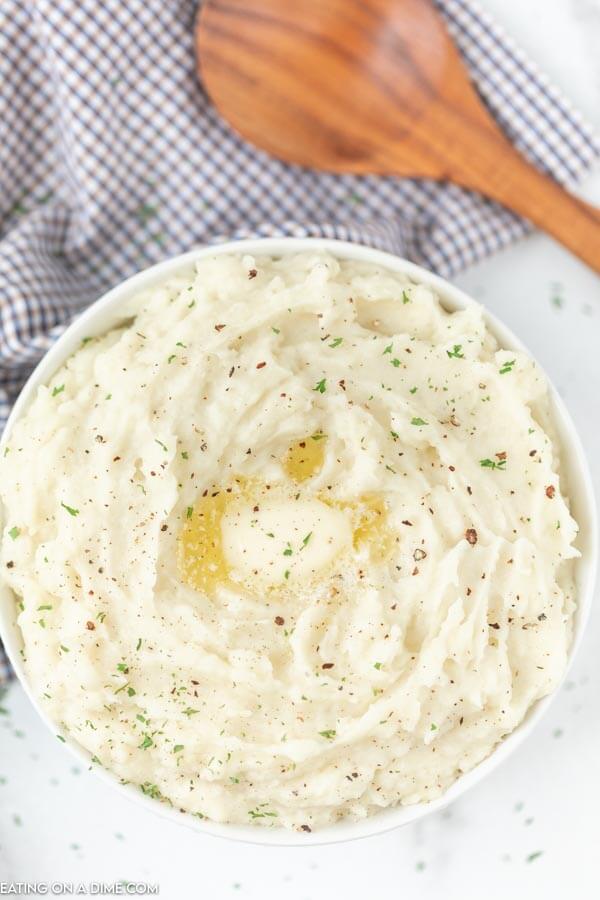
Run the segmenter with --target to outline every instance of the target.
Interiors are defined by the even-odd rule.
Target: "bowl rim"
[[[576,561],[577,583],[577,607],[568,659],[561,681],[553,691],[532,706],[521,723],[495,747],[485,759],[454,782],[441,797],[426,803],[391,807],[357,822],[342,821],[311,833],[291,831],[282,827],[262,828],[251,825],[224,824],[198,818],[150,798],[132,784],[123,785],[114,773],[92,764],[91,754],[69,736],[64,737],[64,744],[76,758],[123,795],[156,813],[202,833],[248,843],[275,846],[311,846],[335,843],[382,834],[442,809],[484,778],[515,750],[533,730],[550,705],[569,670],[581,643],[591,608],[597,567],[598,529],[592,480],[580,439],[566,407],[544,370],[518,337],[484,306],[444,279],[399,256],[361,244],[325,238],[274,237],[237,240],[203,246],[170,258],[137,273],[108,290],[74,319],[40,361],[26,382],[12,410],[0,439],[0,450],[6,445],[12,428],[31,401],[38,387],[46,382],[80,345],[83,336],[104,334],[125,317],[117,311],[133,297],[189,270],[199,259],[226,254],[279,257],[305,252],[326,252],[338,258],[371,263],[407,276],[416,282],[431,287],[447,309],[462,309],[475,305],[482,309],[486,325],[506,349],[521,350],[534,360],[546,378],[561,450],[561,475],[568,471],[570,503],[576,508],[582,557]],[[19,681],[40,717],[55,736],[58,729],[41,706],[28,682],[21,659],[13,593],[0,577],[0,637]]]

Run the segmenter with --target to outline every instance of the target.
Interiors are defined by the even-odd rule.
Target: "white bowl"
[[[158,286],[167,279],[193,268],[195,261],[204,257],[228,253],[283,256],[303,251],[326,251],[340,258],[369,262],[407,275],[415,281],[432,286],[447,309],[462,309],[474,303],[471,298],[439,277],[408,261],[364,246],[334,240],[316,239],[274,238],[238,241],[205,247],[160,263],[128,279],[104,295],[75,320],[41,361],[25,385],[15,405],[0,443],[0,448],[7,442],[12,425],[23,413],[32,400],[39,385],[48,383],[56,371],[80,345],[83,337],[103,334],[123,320],[127,303],[138,292]],[[269,845],[310,845],[332,843],[378,834],[414,821],[447,805],[488,774],[510,755],[533,729],[550,704],[553,694],[531,707],[522,723],[480,764],[457,780],[439,799],[426,803],[389,808],[359,822],[342,822],[315,832],[298,834],[281,828],[264,828],[248,825],[220,824],[198,819],[145,796],[135,785],[121,785],[116,776],[98,766],[93,769],[101,778],[122,793],[152,810],[201,832],[233,839]],[[591,605],[597,561],[597,526],[593,490],[587,465],[579,439],[567,410],[552,386],[551,399],[557,431],[562,447],[562,468],[566,473],[572,512],[580,527],[577,543],[582,555],[576,563],[577,607],[574,623],[574,635],[568,662],[570,666],[581,641]],[[36,700],[27,680],[19,651],[22,646],[21,635],[16,623],[14,594],[0,582],[0,635],[15,671],[38,713],[53,733],[57,730]],[[485,322],[505,349],[527,350],[518,339],[492,315],[485,311]],[[84,764],[91,765],[91,755],[71,738],[66,738],[66,746]]]

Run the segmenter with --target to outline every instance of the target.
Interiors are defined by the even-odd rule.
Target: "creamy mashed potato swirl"
[[[12,431],[0,467],[4,525],[0,573],[15,593],[28,679],[59,730],[85,747],[99,764],[154,797],[210,820],[312,830],[344,818],[358,820],[388,806],[431,800],[486,756],[523,718],[531,704],[554,689],[564,670],[571,634],[576,526],[562,493],[545,378],[528,356],[499,348],[477,306],[447,313],[430,289],[382,268],[310,253],[277,259],[229,255],[203,259],[192,273],[134,300],[122,326],[84,343],[36,398]]]

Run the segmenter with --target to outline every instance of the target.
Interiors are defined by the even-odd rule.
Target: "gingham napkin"
[[[197,2],[185,0],[0,0],[0,425],[32,367],[73,317],[109,286],[163,258],[213,240],[254,235],[314,235],[350,239],[405,255],[446,276],[502,247],[527,232],[526,224],[497,205],[450,185],[377,177],[334,176],[285,165],[242,142],[219,118],[197,80],[192,38]],[[436,0],[480,93],[509,137],[533,162],[562,182],[571,183],[600,156],[600,142],[577,114],[484,12],[469,0]],[[0,650],[0,680],[9,673]]]

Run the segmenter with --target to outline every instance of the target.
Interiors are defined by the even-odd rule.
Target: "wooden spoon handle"
[[[551,177],[543,174],[526,160],[499,134],[490,135],[487,141],[479,143],[466,164],[451,172],[450,178],[465,187],[472,188],[504,205],[525,218],[552,236],[600,274],[600,210],[581,200],[556,183]]]

